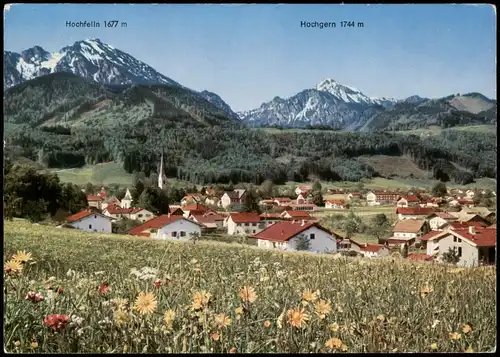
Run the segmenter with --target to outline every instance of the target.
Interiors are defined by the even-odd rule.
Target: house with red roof
[[[367,205],[372,206],[383,204],[389,204],[397,202],[397,201],[400,197],[399,193],[387,191],[371,191],[366,194]]]
[[[303,186],[298,186],[295,190],[296,195],[299,195],[303,193],[310,193],[312,190],[312,186],[308,185],[301,185]]]
[[[202,203],[202,197],[201,193],[190,193],[183,197],[183,198],[181,201],[181,205],[184,206],[188,204],[197,203]]]
[[[190,215],[188,218],[202,225],[203,226],[203,230],[204,232],[213,231],[215,230],[223,227],[223,222],[225,218],[224,216],[217,214],[216,213],[212,214],[210,212],[202,215],[197,214],[193,215]]]
[[[287,206],[291,204],[293,200],[287,197],[277,197],[272,199],[277,203],[278,206]]]
[[[221,207],[226,208],[230,206],[231,205],[242,205],[246,204],[248,196],[247,190],[243,189],[235,189],[232,191],[225,191],[221,198],[220,203]]]
[[[473,226],[466,227],[468,228],[450,229],[442,231],[432,231],[421,237],[422,242],[426,242],[427,255],[431,255],[437,257],[438,261],[442,260],[442,255],[451,249],[455,251],[460,259],[457,265],[467,267],[472,267],[480,265],[484,265],[495,264],[496,246],[496,228],[477,228]]]
[[[154,218],[144,223],[129,230],[127,233],[131,235],[149,237],[155,239],[184,240],[189,240],[193,234],[201,234],[202,230],[202,225],[179,215],[164,214]]]
[[[328,230],[316,222],[302,222],[284,221],[273,224],[259,233],[253,235],[251,238],[257,239],[257,243],[258,247],[271,249],[273,248],[291,251],[295,251],[299,240],[303,237],[309,241],[309,251],[324,253],[337,251],[337,240],[341,240],[342,237]]]
[[[426,219],[429,223],[429,226],[431,230],[436,230],[440,227],[447,224],[447,223],[456,221],[457,217],[447,212],[433,212],[426,217]]]
[[[286,219],[282,217],[282,213],[279,213],[276,212],[272,213],[262,213],[260,216],[261,224],[264,224],[265,228],[275,223],[285,220]]]
[[[339,242],[338,247],[339,245],[339,250],[344,251],[354,251],[365,257],[373,258],[387,256],[391,253],[387,245],[367,243],[362,243],[358,242],[351,238],[346,238]]]
[[[361,199],[362,197],[361,193],[359,192],[351,192],[347,194],[347,198],[348,200]]]
[[[228,235],[250,235],[255,234],[261,231],[265,228],[265,224],[261,223],[261,219],[259,213],[230,213],[228,217],[226,222]]]
[[[393,236],[388,239],[388,244],[391,245],[406,244],[411,245],[424,234],[427,230],[428,225],[425,220],[407,219],[409,220],[403,220],[398,222],[393,229]]]
[[[153,213],[143,208],[136,207],[134,208],[123,208],[119,206],[115,205],[109,205],[103,209],[103,214],[116,220],[119,220],[123,218],[126,218],[139,221],[142,223],[147,221],[155,217]]]
[[[212,209],[205,205],[197,203],[191,203],[193,204],[189,204],[182,207],[181,208],[184,213],[184,217],[188,217],[191,215],[202,215],[208,212],[213,211]]]
[[[310,192],[308,191],[306,192],[301,192],[298,196],[295,203],[298,204],[310,203],[312,200],[312,196]]]
[[[288,220],[309,220],[314,219],[314,218],[310,216],[308,212],[304,211],[291,210],[287,210],[283,212],[282,211],[281,216],[282,218]]]
[[[420,204],[420,199],[414,195],[407,195],[409,196],[402,197],[396,202],[397,207],[402,207],[406,208],[411,207],[415,207]]]
[[[100,209],[104,210],[107,207],[111,205],[116,205],[121,207],[121,201],[115,196],[111,196],[111,197],[102,202],[102,208]]]
[[[88,209],[79,212],[66,218],[67,223],[73,228],[83,230],[89,232],[112,233],[112,227],[111,218],[98,212],[93,209]]]
[[[326,200],[325,203],[325,208],[330,209],[344,209],[348,208],[348,205],[346,204],[344,200]]]
[[[102,204],[104,200],[103,200],[101,196],[95,195],[87,195],[87,200],[89,208],[90,207],[94,207],[100,210],[102,210]]]
[[[406,208],[402,207],[398,207],[396,210],[396,214],[398,215],[398,219],[400,220],[417,219],[425,219],[431,214],[436,212],[435,208],[428,207],[430,208],[424,207],[410,207]]]

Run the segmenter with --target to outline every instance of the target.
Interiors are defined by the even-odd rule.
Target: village
[[[365,193],[330,189],[326,193],[339,199],[325,199],[322,206],[313,203],[313,186],[297,186],[295,190],[295,197],[275,197],[258,201],[260,212],[247,212],[231,211],[235,207],[245,205],[249,198],[249,192],[244,189],[235,189],[217,193],[213,188],[187,194],[177,205],[169,205],[169,213],[157,216],[146,209],[135,205],[129,188],[121,200],[114,196],[108,197],[104,189],[97,193],[87,192],[88,208],[66,218],[66,223],[59,226],[79,229],[90,232],[113,233],[113,224],[125,219],[136,221],[137,225],[125,232],[130,235],[154,239],[183,240],[209,239],[215,234],[223,234],[231,241],[243,237],[260,248],[293,251],[297,250],[331,254],[338,253],[374,258],[388,256],[395,250],[402,252],[403,258],[433,262],[451,262],[464,267],[495,264],[496,244],[496,213],[474,203],[474,195],[486,195],[486,190],[471,190],[449,189],[443,197],[434,197],[428,192],[411,192],[369,191]],[[391,235],[379,239],[377,243],[360,241],[353,235],[341,235],[328,228],[321,221],[330,214],[345,211],[356,211],[357,207],[393,208],[395,220],[391,226]],[[166,176],[161,174],[158,178],[158,187],[163,190],[167,184]],[[488,194],[496,198],[496,191]]]

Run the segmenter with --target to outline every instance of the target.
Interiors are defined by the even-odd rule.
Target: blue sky
[[[148,64],[161,73],[192,89],[213,91],[218,94],[236,111],[255,108],[277,96],[289,97],[304,89],[312,87],[325,78],[332,78],[341,83],[358,88],[367,95],[403,98],[416,94],[428,97],[438,97],[456,93],[479,92],[496,99],[496,17],[493,7],[488,5],[263,5],[50,5],[27,4],[13,6],[4,15],[5,23],[4,38],[5,50],[19,52],[37,44],[51,52],[85,38],[98,38]],[[127,28],[94,28],[78,29],[65,27],[66,20],[77,21],[91,21],[116,20],[127,23]],[[337,28],[300,28],[300,21],[337,22]],[[340,28],[340,21],[364,22],[364,28]]]

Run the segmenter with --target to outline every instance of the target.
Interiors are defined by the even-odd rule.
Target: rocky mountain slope
[[[50,53],[38,45],[19,53],[4,51],[4,90],[28,80],[49,74],[63,72],[71,73],[86,79],[95,81],[100,84],[117,85],[142,84],[164,84],[192,90],[158,72],[153,68],[130,55],[108,44],[103,43],[98,39],[89,39],[81,41],[77,41],[73,45],[64,47],[58,52]],[[221,109],[234,119],[238,118],[228,105],[217,94],[206,91],[200,92],[193,91],[212,103]]]

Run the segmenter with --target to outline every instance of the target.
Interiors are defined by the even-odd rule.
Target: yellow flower
[[[432,286],[426,285],[421,288],[420,294],[422,298],[425,297],[430,293],[434,291]]]
[[[157,301],[155,295],[149,292],[140,292],[138,297],[136,299],[134,307],[134,310],[138,311],[141,314],[150,314],[152,313],[156,310],[157,306]]]
[[[294,327],[301,328],[303,323],[305,325],[306,322],[309,318],[307,314],[305,313],[304,309],[298,308],[294,308],[296,309],[291,309],[287,311],[288,321],[288,323]]]
[[[115,324],[118,326],[125,324],[130,321],[130,317],[128,313],[123,310],[119,309],[113,313]]]
[[[176,315],[174,310],[170,309],[164,312],[163,321],[166,327],[171,327],[172,325]]]
[[[214,316],[214,320],[215,324],[218,329],[224,328],[230,325],[231,325],[232,320],[226,315],[223,313],[219,314],[215,314]]]
[[[245,286],[239,290],[239,297],[241,298],[243,302],[247,303],[252,303],[256,301],[258,296],[255,292],[254,288],[249,286]]]
[[[313,302],[317,300],[318,296],[317,292],[312,292],[311,290],[307,290],[303,292],[302,296],[302,300],[306,301],[307,302]]]
[[[4,264],[4,271],[7,273],[17,273],[22,271],[23,267],[21,262],[12,259]]]
[[[466,353],[473,353],[474,351],[470,345],[466,350],[463,351]]]
[[[344,344],[341,345],[341,349],[343,352],[347,352],[348,351],[348,347]]]
[[[19,347],[21,344],[22,343],[18,340],[17,339],[14,343],[14,346]]]
[[[472,327],[468,324],[465,324],[462,329],[463,333],[466,334],[472,331]]]
[[[194,310],[199,310],[207,306],[212,296],[211,294],[203,290],[203,291],[196,292],[193,294],[193,298],[192,307]]]
[[[269,328],[271,324],[272,323],[268,320],[267,319],[264,323],[264,327]]]
[[[34,340],[31,344],[31,348],[33,349],[37,349],[38,347],[38,343],[35,341]]]
[[[339,326],[338,323],[334,323],[330,325],[330,330],[333,332],[337,332],[339,330]]]
[[[28,252],[22,251],[17,251],[17,254],[13,255],[12,260],[14,260],[18,261],[22,263],[25,263],[31,260],[32,260],[32,254]]]
[[[460,334],[456,332],[452,332],[454,333],[449,333],[449,336],[451,340],[459,340],[461,338],[461,334]]]
[[[235,313],[238,315],[243,313],[243,307],[239,306],[241,307],[239,307],[235,309]]]
[[[318,316],[322,319],[324,319],[326,315],[327,315],[332,311],[331,306],[329,302],[324,300],[319,300],[315,305],[315,311]]]
[[[128,301],[127,299],[119,298],[114,298],[116,299],[112,299],[111,302],[117,309],[123,310],[127,307],[128,303]]]
[[[379,321],[383,321],[385,320],[385,316],[381,314],[379,315],[375,318]]]
[[[331,350],[337,349],[342,347],[343,344],[341,340],[337,338],[331,338],[325,343],[325,347],[329,348]]]
[[[437,347],[437,343],[432,343],[430,347],[431,347],[432,350],[437,350],[438,346]]]

